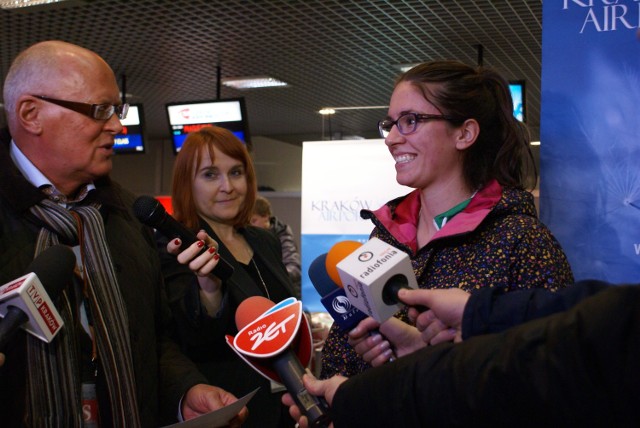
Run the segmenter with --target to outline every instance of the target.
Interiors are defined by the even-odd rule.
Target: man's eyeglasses
[[[34,97],[63,107],[85,115],[96,120],[101,120],[105,121],[111,118],[115,113],[120,120],[127,118],[126,117],[129,106],[127,103],[118,105],[106,104],[92,104],[62,100],[40,95],[31,95]]]
[[[454,122],[461,122],[465,120],[457,116],[445,115],[423,114],[411,113],[407,113],[402,115],[396,120],[385,119],[378,122],[378,127],[380,135],[384,138],[388,136],[393,126],[396,125],[400,134],[405,135],[411,134],[417,129],[418,123],[431,120],[444,120]]]

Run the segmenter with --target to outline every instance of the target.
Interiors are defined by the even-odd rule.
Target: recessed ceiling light
[[[279,80],[272,77],[266,76],[255,76],[251,77],[240,77],[226,78],[221,80],[223,85],[237,89],[248,89],[270,87],[282,87],[289,86],[288,83]]]
[[[128,92],[125,93],[126,100],[137,99],[140,97],[138,95]],[[120,99],[122,99],[123,95],[121,91],[120,94]]]
[[[398,64],[396,67],[403,73],[407,72],[407,71],[416,66],[420,64],[418,63],[414,63],[412,64]]]
[[[323,108],[318,111],[319,114],[324,115],[330,115],[335,114],[335,109],[331,108]]]
[[[64,0],[0,0],[0,9],[17,9],[26,7],[37,6],[43,6],[52,5],[58,3],[67,2]],[[73,3],[78,3],[78,1],[74,1]]]
[[[336,113],[336,111],[345,110],[355,110],[378,109],[387,109],[389,106],[351,106],[347,107],[324,107],[317,112],[322,115],[331,115]]]

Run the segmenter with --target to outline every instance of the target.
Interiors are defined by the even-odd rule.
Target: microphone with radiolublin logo
[[[302,303],[294,298],[288,298],[277,304],[261,296],[253,296],[240,303],[236,312],[236,325],[239,331],[235,337],[226,335],[227,343],[243,360],[264,377],[284,385],[300,409],[308,419],[310,427],[327,427],[330,422],[327,404],[324,399],[310,394],[303,385],[302,377],[313,356],[311,331],[308,321],[302,311]]]

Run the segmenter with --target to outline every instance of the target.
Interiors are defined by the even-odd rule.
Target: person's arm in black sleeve
[[[500,288],[485,288],[471,294],[464,310],[462,325],[462,337],[464,341],[476,335],[499,332],[524,322],[550,315],[570,308],[579,302],[611,286],[610,284],[601,281],[591,280],[576,282],[575,285],[553,292],[543,289],[532,289],[507,292]]]
[[[458,344],[448,343],[426,348],[388,365],[372,369],[345,382],[339,387],[333,400],[332,414],[335,427],[396,426],[638,426],[640,418],[637,408],[640,404],[640,363],[640,286],[620,286],[609,288],[583,301],[568,311],[526,323],[501,333],[479,336]]]
[[[184,347],[194,343],[201,345],[210,342],[213,347],[217,339],[224,336],[230,322],[233,322],[233,314],[226,303],[227,293],[223,293],[223,302],[217,313],[212,315],[207,314],[200,297],[200,288],[195,274],[185,265],[178,263],[175,255],[168,253],[166,249],[168,239],[160,233],[156,233],[155,238],[158,251],[160,257],[167,298],[176,324],[174,339]]]

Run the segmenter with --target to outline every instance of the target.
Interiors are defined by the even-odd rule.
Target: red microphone
[[[300,409],[308,418],[310,427],[327,427],[330,422],[327,405],[324,399],[310,394],[303,385],[302,378],[305,372],[302,361],[307,367],[311,359],[312,351],[311,329],[302,311],[302,303],[294,298],[286,299],[277,304],[262,296],[254,296],[244,300],[238,307],[235,318],[239,333],[234,337],[227,335],[226,341],[239,356],[260,374],[269,379],[284,385]]]

